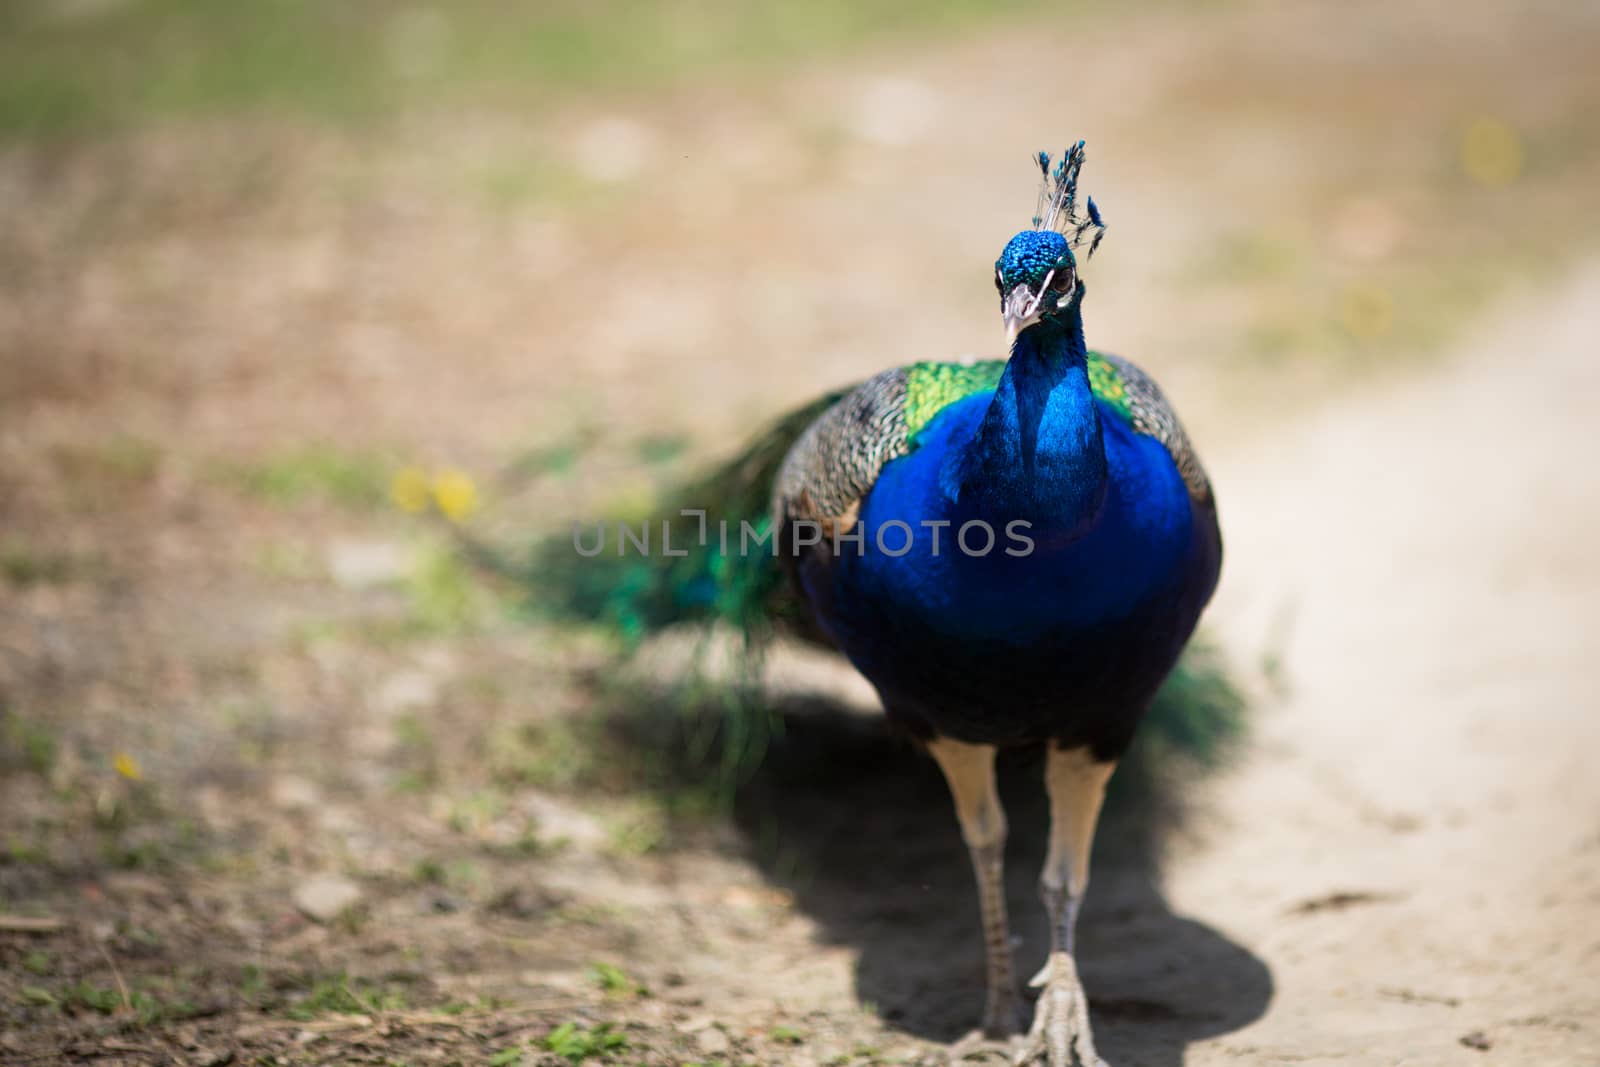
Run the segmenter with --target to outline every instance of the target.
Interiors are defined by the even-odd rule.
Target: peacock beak
[[[1038,321],[1040,311],[1036,295],[1026,284],[1015,286],[1005,298],[1002,311],[1003,321],[1006,330],[1008,346],[1013,343],[1020,332]]]

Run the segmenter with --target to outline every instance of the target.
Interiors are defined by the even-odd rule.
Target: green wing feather
[[[967,363],[925,362],[914,364],[907,368],[905,430],[908,440],[914,442],[922,430],[945,408],[976,393],[994,390],[997,386],[1005,368],[1006,360],[986,360]]]

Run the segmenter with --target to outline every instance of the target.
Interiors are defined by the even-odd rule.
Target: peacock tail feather
[[[534,613],[557,620],[594,622],[616,631],[630,647],[669,627],[685,623],[722,624],[758,643],[778,631],[791,630],[810,637],[811,623],[771,551],[771,491],[780,465],[800,435],[843,394],[837,391],[783,416],[729,460],[704,475],[664,491],[648,514],[624,525],[649,529],[653,551],[622,550],[616,539],[608,540],[602,553],[585,557],[576,550],[574,537],[552,535],[535,544],[526,575]],[[665,544],[683,556],[659,551]]]

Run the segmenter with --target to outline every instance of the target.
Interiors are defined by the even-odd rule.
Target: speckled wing
[[[817,522],[827,536],[849,531],[857,520],[860,502],[889,462],[912,451],[918,435],[945,407],[975,393],[994,389],[1004,371],[1003,359],[964,363],[922,362],[880,373],[844,395],[803,433],[786,457],[774,487],[774,517],[780,528],[786,520],[805,519]]]
[[[1209,480],[1191,443],[1176,413],[1154,380],[1134,363],[1120,356],[1091,352],[1088,356],[1087,367],[1091,390],[1096,397],[1126,419],[1136,432],[1153,437],[1160,441],[1172,457],[1193,500],[1201,504],[1213,505],[1213,496]]]
[[[845,394],[807,428],[786,455],[773,488],[774,525],[782,532],[790,521],[802,519],[818,522],[829,535],[848,531],[855,524],[861,500],[886,464],[909,451],[904,419],[907,396],[907,371],[902,367],[880,373]]]

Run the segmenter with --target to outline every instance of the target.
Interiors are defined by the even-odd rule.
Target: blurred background
[[[1031,153],[1088,140],[1084,178],[1111,227],[1086,275],[1089,343],[1139,360],[1175,399],[1216,480],[1230,555],[1210,633],[1253,702],[1252,742],[1222,779],[1195,786],[1192,818],[1090,893],[1084,964],[1103,1050],[1114,1063],[1423,1062],[1594,1062],[1600,797],[1578,759],[1594,741],[1598,486],[1590,463],[1600,225],[1600,8],[1587,4],[1209,2],[1190,4],[633,0],[543,4],[154,0],[9,0],[0,24],[0,1061],[51,1062],[63,1051],[139,1062],[749,1062],[933,1062],[977,1017],[981,970],[967,869],[937,778],[868,728],[815,734],[727,810],[606,725],[616,699],[609,637],[526,617],[517,591],[471,572],[436,513],[513,547],[583,517],[627,511],[819,392],[908,360],[1000,354],[991,263],[1033,209]],[[1033,853],[1013,856],[1015,910],[1032,911]]]

